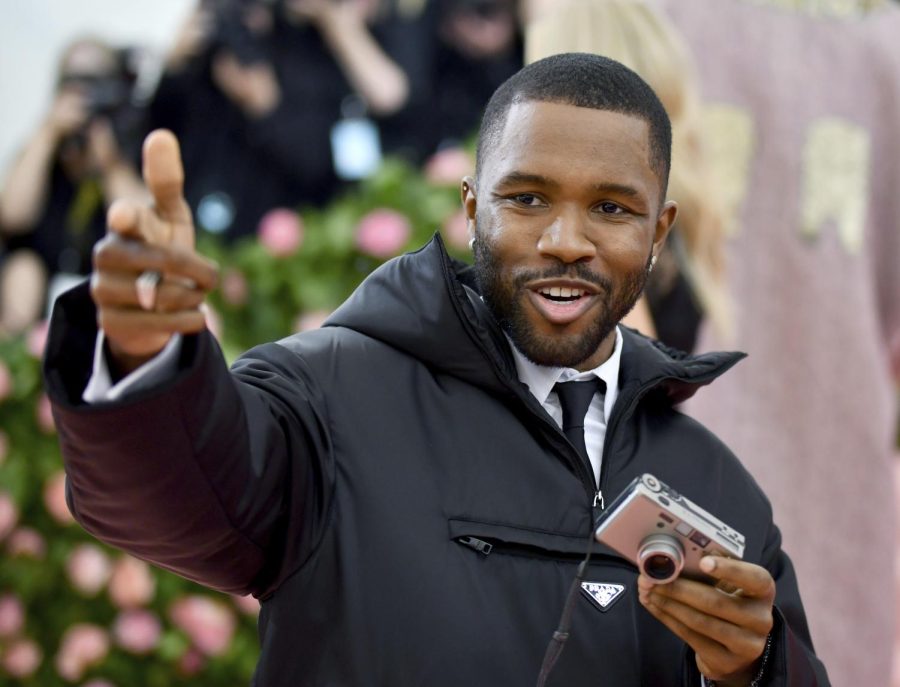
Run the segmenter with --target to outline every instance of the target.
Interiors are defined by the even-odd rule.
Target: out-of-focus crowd
[[[139,46],[115,46],[96,38],[79,38],[68,45],[60,59],[53,101],[0,185],[0,333],[20,331],[46,312],[48,298],[90,270],[91,247],[105,232],[105,211],[112,199],[140,195],[140,143],[147,132],[163,126],[180,138],[187,182],[186,194],[199,228],[229,241],[255,232],[262,216],[274,207],[320,206],[377,168],[384,156],[400,157],[419,166],[437,152],[460,148],[478,127],[481,109],[495,88],[522,65],[520,8],[515,0],[200,0],[174,39],[168,53],[155,64]]]
[[[900,107],[900,4],[887,0],[200,0],[156,72],[137,68],[136,51],[85,38],[71,42],[60,60],[55,98],[0,186],[0,334],[20,331],[41,316],[55,291],[90,270],[91,245],[105,232],[105,208],[115,197],[140,196],[139,147],[144,134],[158,126],[172,129],[181,140],[188,200],[199,229],[229,242],[252,233],[270,208],[321,206],[377,169],[385,155],[427,166],[466,156],[484,105],[495,88],[526,61],[565,51],[597,52],[620,60],[643,76],[657,92],[673,120],[674,153],[669,192],[682,208],[668,247],[630,323],[681,350],[739,347],[751,356],[687,407],[733,449],[768,494],[798,574],[815,645],[835,685],[889,685],[895,621],[894,564],[896,553],[894,466],[897,449],[897,387],[900,376]]]

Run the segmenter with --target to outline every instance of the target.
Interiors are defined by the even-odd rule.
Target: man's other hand
[[[721,557],[706,556],[701,561],[701,569],[723,585],[738,590],[731,594],[707,583],[681,578],[670,583],[658,585],[642,574],[638,579],[639,600],[650,613],[693,648],[700,673],[720,685],[748,685],[755,676],[773,624],[772,610],[776,591],[774,580],[765,568],[747,562]]]
[[[109,234],[95,246],[91,293],[97,307],[98,323],[105,334],[113,365],[119,374],[126,374],[156,355],[166,344],[174,333],[195,333],[205,328],[205,318],[201,306],[207,293],[217,284],[218,270],[216,264],[195,252],[195,233],[190,210],[183,196],[184,176],[177,139],[170,131],[158,130],[148,135],[143,146],[143,179],[153,201],[149,204],[120,199],[111,205],[107,217]],[[147,272],[160,274],[159,284],[146,292],[143,306],[139,301],[137,279]]]

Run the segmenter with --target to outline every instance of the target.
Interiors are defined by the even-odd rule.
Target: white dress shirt
[[[619,387],[618,381],[623,339],[617,326],[613,352],[607,360],[592,370],[581,372],[572,368],[540,366],[530,361],[511,343],[518,376],[557,424],[562,428],[562,411],[557,394],[553,389],[557,382],[582,381],[597,377],[606,383],[606,394],[596,393],[586,413],[584,427],[586,449],[593,469],[595,484],[598,484],[607,423],[618,395]]]

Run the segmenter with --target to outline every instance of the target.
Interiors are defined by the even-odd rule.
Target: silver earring
[[[470,251],[474,249],[475,240],[476,240],[474,236],[473,236],[469,239],[468,243],[468,247]]]
[[[648,270],[648,274],[652,271],[655,266],[657,262],[657,255],[653,254],[651,258],[650,263]]]

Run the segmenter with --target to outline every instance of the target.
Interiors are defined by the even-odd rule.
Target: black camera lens
[[[658,583],[666,583],[675,579],[682,569],[684,562],[684,554],[680,543],[671,535],[659,533],[650,535],[643,540],[638,548],[636,561],[641,572]]]
[[[644,573],[653,579],[662,580],[670,579],[676,572],[675,562],[668,556],[658,554],[651,556],[644,560]]]

